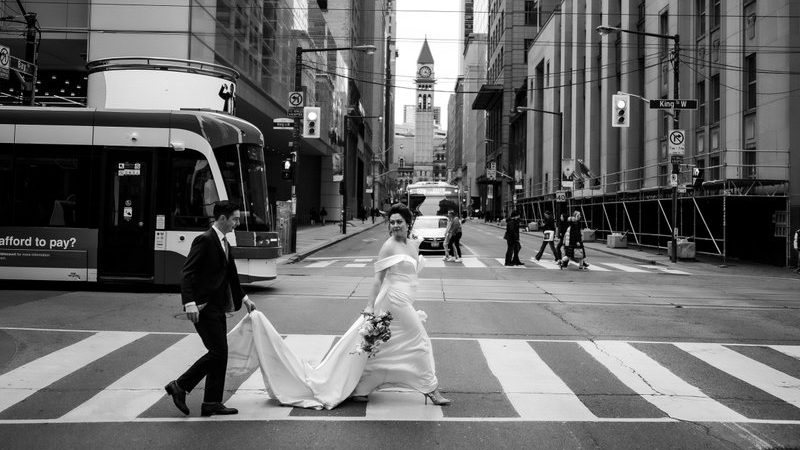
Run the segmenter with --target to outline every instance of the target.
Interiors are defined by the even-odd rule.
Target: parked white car
[[[420,250],[425,250],[444,251],[444,239],[448,221],[447,216],[418,216],[415,220],[413,227],[412,233],[421,241],[420,246]]]

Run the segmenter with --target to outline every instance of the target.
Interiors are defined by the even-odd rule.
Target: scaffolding
[[[631,237],[627,240],[631,245],[665,250],[673,236],[695,242],[697,253],[718,256],[725,264],[730,257],[787,266],[790,260],[789,187],[789,150],[728,149],[690,158],[684,161],[677,196],[677,223],[672,223],[672,187],[668,187],[668,163],[654,164],[624,171],[606,174],[600,177],[575,180],[576,188],[565,192],[567,198],[557,201],[558,191],[555,184],[530,186],[528,191],[539,193],[517,200],[517,207],[526,223],[541,222],[545,210],[553,211],[557,214],[581,210],[586,228],[594,229],[596,238],[603,240],[610,234],[621,234]],[[692,169],[696,167],[703,170],[703,182],[692,180]],[[507,210],[513,207],[512,202],[505,202]]]

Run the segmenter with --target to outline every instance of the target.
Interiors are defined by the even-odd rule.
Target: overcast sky
[[[434,106],[442,107],[442,128],[447,128],[447,105],[449,96],[453,91],[458,74],[460,19],[461,0],[397,0],[397,46],[399,54],[395,78],[396,89],[395,122],[403,123],[403,106],[415,104],[415,86],[413,82],[416,75],[416,62],[426,35],[435,63],[434,68],[437,81],[434,96]]]

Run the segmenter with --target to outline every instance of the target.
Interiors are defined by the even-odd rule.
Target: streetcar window
[[[208,162],[202,154],[195,151],[188,150],[180,152],[172,152],[171,190],[172,194],[172,228],[207,229],[213,216],[213,205],[219,198]]]
[[[90,179],[88,149],[71,146],[62,148],[31,146],[19,146],[16,153],[27,155],[17,157],[14,161],[13,180],[13,188],[11,218],[11,225],[53,227],[88,227],[87,205]],[[2,165],[6,165],[11,161],[7,161]]]
[[[218,148],[214,150],[222,175],[224,184],[229,200],[233,201],[240,205],[242,218],[239,229],[250,231],[270,231],[269,223],[266,175],[262,146],[244,144],[242,145],[231,145]]]

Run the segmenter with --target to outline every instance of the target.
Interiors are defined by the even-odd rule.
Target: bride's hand
[[[374,313],[374,309],[373,307],[368,305],[368,306],[365,307],[363,311],[364,314],[372,314]]]

